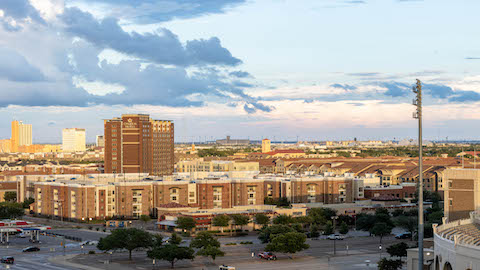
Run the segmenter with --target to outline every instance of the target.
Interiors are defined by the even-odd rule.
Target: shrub
[[[91,250],[87,253],[90,254],[95,254],[95,251]]]
[[[237,245],[237,243],[228,243],[224,245],[230,246]]]
[[[94,228],[91,226],[89,226],[88,229],[91,230]]]
[[[249,241],[243,241],[245,242],[240,242],[240,244],[246,245],[253,244],[253,242]]]

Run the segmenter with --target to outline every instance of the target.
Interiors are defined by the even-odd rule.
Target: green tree
[[[396,218],[395,221],[396,226],[400,227],[406,230],[411,233],[411,238],[413,241],[413,237],[418,225],[418,221],[417,217],[409,216],[400,216]]]
[[[237,226],[241,226],[240,227],[243,232],[243,226],[248,224],[250,221],[249,217],[245,215],[237,214],[233,214],[235,215],[231,215],[231,217],[235,225],[235,227]]]
[[[348,225],[344,222],[343,221],[340,225],[339,232],[342,234],[347,234],[349,230]]]
[[[405,242],[401,242],[396,244],[391,245],[386,249],[390,256],[395,257],[400,257],[400,261],[402,258],[407,256],[407,249],[410,247]]]
[[[175,263],[180,260],[188,259],[189,260],[193,260],[195,256],[193,248],[187,247],[181,247],[177,245],[173,244],[169,244],[162,246],[155,246],[146,253],[148,257],[153,259],[164,260],[170,262],[172,268],[174,268]]]
[[[191,241],[190,246],[191,248],[195,248],[200,249],[197,251],[197,255],[211,257],[214,261],[216,257],[220,256],[224,256],[224,252],[220,250],[220,243],[211,233],[207,232],[201,232],[197,234],[197,236]]]
[[[312,223],[320,225],[324,225],[327,221],[326,216],[325,218],[325,213],[323,208],[313,208],[309,210],[307,215],[312,219]]]
[[[177,233],[172,233],[171,237],[168,239],[168,243],[170,244],[179,245],[181,243],[182,239]]]
[[[272,239],[272,241],[266,246],[266,250],[268,251],[284,253],[292,254],[292,258],[295,253],[309,248],[310,246],[304,242],[307,240],[305,234],[296,232],[289,232],[284,234],[278,235]]]
[[[382,258],[378,263],[378,269],[381,270],[397,270],[401,268],[402,266],[402,261],[400,260],[390,260],[386,258]]]
[[[316,238],[320,236],[320,234],[318,230],[318,225],[315,224],[311,226],[310,231],[310,235],[312,238]]]
[[[382,238],[387,235],[391,233],[392,227],[391,227],[385,223],[381,222],[377,223],[371,228],[370,233],[374,235],[375,236],[380,237],[380,245],[382,242]]]
[[[393,228],[394,226],[393,222],[391,219],[390,213],[389,213],[387,209],[383,208],[377,208],[374,217],[375,215],[375,223],[385,223],[389,226]]]
[[[304,231],[302,224],[296,223],[290,225],[293,230],[299,232],[303,233]]]
[[[27,209],[31,206],[29,205],[35,202],[34,198],[30,197],[26,199],[25,200],[22,204],[22,207],[25,209]]]
[[[0,219],[14,219],[23,216],[25,212],[22,206],[23,205],[19,203],[9,202],[1,202],[0,205]]]
[[[294,223],[302,224],[303,227],[310,225],[308,224],[312,224],[313,220],[310,216],[300,216],[298,217],[294,217],[293,220]]]
[[[333,225],[331,221],[328,221],[325,226],[324,229],[324,233],[325,235],[329,235],[334,233],[334,230]]]
[[[211,233],[204,231],[200,232],[199,232],[191,242],[190,247],[199,249],[204,248],[209,246],[220,247],[220,243]]]
[[[273,224],[278,224],[287,225],[293,223],[293,219],[292,217],[288,215],[282,215],[284,214],[276,216],[273,220],[272,219]]]
[[[402,209],[396,209],[392,212],[392,216],[395,217],[401,216],[404,215],[404,210]]]
[[[145,227],[146,223],[147,223],[151,221],[151,217],[148,215],[141,215],[139,218],[139,220],[143,222],[143,228]]]
[[[7,202],[15,202],[17,199],[17,193],[14,191],[8,191],[4,193],[4,200]]]
[[[223,234],[224,227],[230,226],[229,225],[229,223],[231,219],[228,215],[218,215],[214,217],[212,222],[214,226],[221,227],[221,230]]]
[[[268,227],[264,227],[261,231],[258,237],[262,242],[263,243],[267,243],[271,241],[274,237],[280,234],[284,234],[290,232],[294,232],[294,231],[290,226],[284,225],[273,225]]]
[[[286,197],[282,197],[277,199],[266,197],[264,200],[264,204],[269,205],[275,205],[279,207],[290,207],[291,205],[290,201]]]
[[[259,213],[255,215],[254,219],[256,224],[264,226],[268,225],[270,222],[270,217],[267,216],[267,215],[260,213]]]
[[[312,220],[312,223],[320,225],[325,225],[327,221],[331,220],[331,216],[336,216],[336,210],[335,210],[328,208],[313,208],[309,210],[308,215]]]
[[[439,210],[441,211],[436,211],[428,214],[427,217],[427,221],[431,223],[433,223],[442,224],[443,220],[442,220],[444,215],[443,211]]]
[[[107,251],[112,250],[125,249],[129,251],[129,258],[131,261],[131,255],[133,250],[140,248],[148,248],[152,246],[154,242],[151,234],[145,231],[139,229],[133,228],[126,229],[118,229],[114,230],[111,234],[103,238],[101,238],[97,246],[97,249]]]
[[[375,216],[370,214],[359,214],[357,217],[356,226],[357,230],[369,231],[374,225],[375,223]]]
[[[194,219],[191,217],[178,217],[176,221],[177,227],[183,230],[190,231],[194,228],[196,227],[196,223]]]
[[[212,246],[207,246],[207,247],[200,249],[197,253],[197,255],[208,257],[211,257],[214,262],[216,258],[216,257],[220,257],[225,255],[225,254],[220,248]]]

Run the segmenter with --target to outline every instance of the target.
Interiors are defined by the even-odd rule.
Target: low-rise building
[[[226,209],[245,206],[251,207],[264,204],[267,199],[275,200],[284,197],[293,203],[315,203],[332,204],[351,203],[363,196],[363,188],[362,179],[347,175],[343,176],[296,176],[282,177],[271,175],[258,175],[245,178],[230,178],[225,176],[212,178],[198,179],[168,177],[153,179],[146,176],[139,178],[132,175],[111,175],[107,178],[100,178],[101,174],[66,178],[49,175],[18,177],[18,186],[19,200],[31,197],[35,198],[34,212],[39,215],[48,216],[62,216],[69,219],[95,218],[106,219],[113,216],[128,217],[136,217],[149,214],[157,215],[156,211],[161,205],[177,204],[200,209]]]

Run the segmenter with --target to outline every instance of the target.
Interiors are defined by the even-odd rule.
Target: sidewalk
[[[63,256],[64,255],[48,258],[48,261],[54,264],[61,265],[74,269],[94,270],[98,270],[101,268],[96,268],[84,265],[74,263],[67,261],[72,258],[78,255],[76,254],[71,254]]]

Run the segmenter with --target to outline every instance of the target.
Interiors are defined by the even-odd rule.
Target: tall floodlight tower
[[[416,112],[413,113],[413,118],[418,119],[418,135],[419,157],[419,165],[418,163],[419,170],[418,193],[418,248],[419,252],[418,257],[418,269],[423,269],[423,263],[424,265],[423,256],[423,249],[424,227],[424,221],[423,198],[423,160],[422,137],[422,88],[421,81],[417,79],[416,82],[416,86],[413,87],[413,91],[416,95],[416,99],[413,100],[413,103],[416,107]]]

